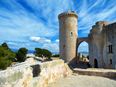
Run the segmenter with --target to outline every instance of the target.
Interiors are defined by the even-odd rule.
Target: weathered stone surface
[[[9,67],[8,69],[1,71],[0,72],[0,87],[46,87],[49,83],[53,82],[58,79],[72,74],[72,72],[69,68],[67,64],[65,64],[63,60],[57,60],[46,62],[41,63],[38,61],[36,61],[32,58],[31,58],[26,61],[22,63],[17,64],[12,67]]]
[[[38,82],[37,80],[37,78],[35,79],[37,82],[35,82],[33,83],[37,85],[37,87],[44,87],[45,86],[46,87],[47,85],[48,84],[55,81],[56,80],[60,78],[65,77],[72,74],[72,72],[67,65],[68,64],[66,64],[61,60],[55,60],[50,62],[46,62],[42,64],[41,65],[40,67],[41,69],[40,75],[39,78]]]

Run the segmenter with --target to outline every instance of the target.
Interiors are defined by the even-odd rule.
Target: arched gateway
[[[84,37],[80,38],[77,38],[77,49],[78,47],[81,43],[85,41],[86,42],[89,44],[89,40],[88,37]]]
[[[89,41],[88,37],[80,37],[82,38],[77,38],[77,51],[76,58],[78,58],[78,48],[81,43],[84,42],[88,43],[88,47],[89,45]]]

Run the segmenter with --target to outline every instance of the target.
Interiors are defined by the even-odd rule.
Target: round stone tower
[[[66,12],[59,14],[58,19],[59,17],[59,42],[60,54],[60,58],[62,58],[65,62],[70,63],[76,56],[76,49],[77,35],[77,15],[76,13],[72,11],[67,11],[69,12]]]

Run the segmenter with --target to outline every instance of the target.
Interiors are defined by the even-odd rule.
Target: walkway
[[[81,75],[73,74],[73,75],[68,77],[57,80],[58,81],[51,84],[50,83],[48,87],[116,87],[116,80],[111,79],[102,77],[92,76]]]

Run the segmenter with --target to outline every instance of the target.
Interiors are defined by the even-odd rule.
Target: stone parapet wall
[[[61,60],[55,60],[50,62],[46,62],[42,64],[41,63],[40,69],[41,67],[40,71],[41,70],[39,78],[39,79],[38,81],[36,77],[34,80],[35,80],[34,83],[35,84],[34,87],[47,87],[47,83],[48,84],[55,81],[56,80],[60,78],[65,77],[72,74],[72,72],[69,68],[67,64],[63,63],[65,62]]]
[[[116,80],[116,70],[106,69],[93,69],[95,68],[91,69],[81,69],[75,68],[74,71],[74,73],[76,73],[80,75],[84,75],[97,76],[105,77],[110,78],[115,78]]]
[[[69,65],[65,64],[63,60],[55,60],[47,62],[39,63],[41,62],[36,61],[31,59],[31,61],[34,61],[32,62],[24,62],[22,65],[20,64],[16,66],[10,67],[8,69],[1,71],[0,72],[0,87],[47,87],[48,84],[52,82],[53,82],[58,79],[72,74],[72,72],[68,66]],[[28,64],[29,63],[31,64]]]

